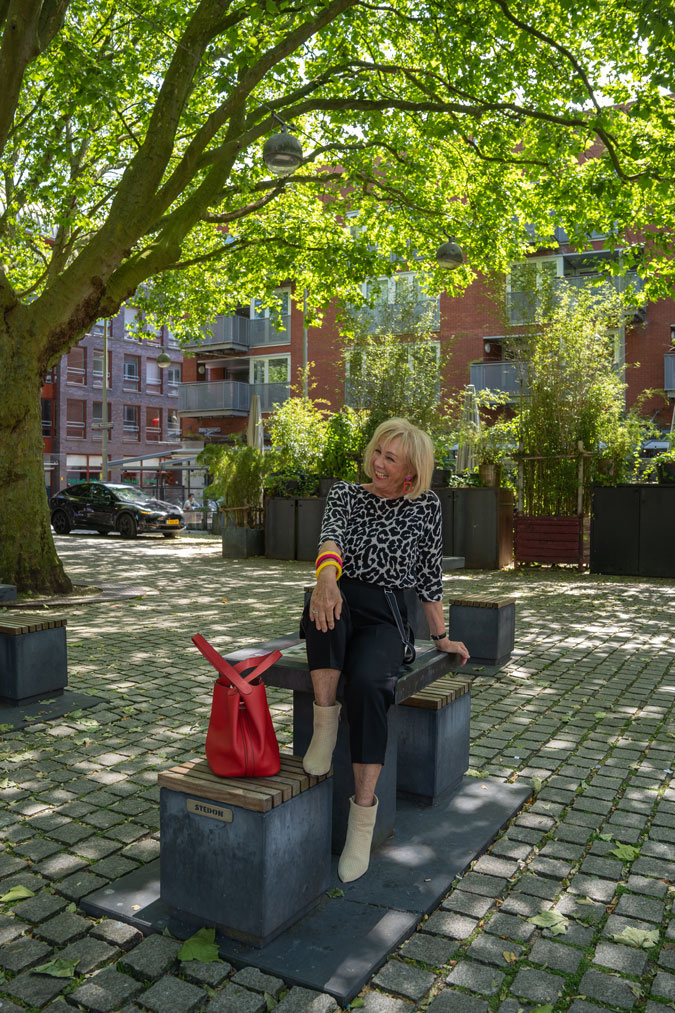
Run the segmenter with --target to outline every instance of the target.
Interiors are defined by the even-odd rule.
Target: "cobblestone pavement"
[[[675,778],[675,666],[673,660],[674,583],[540,571],[493,573],[455,572],[445,578],[446,592],[505,591],[518,597],[516,655],[497,678],[476,677],[472,697],[472,771],[481,776],[534,779],[537,796],[465,875],[409,941],[379,970],[355,1005],[369,1013],[471,1013],[532,1011],[665,1010],[675,1002]],[[293,987],[250,968],[178,961],[179,942],[163,935],[146,938],[118,921],[90,919],[77,909],[80,898],[159,854],[156,770],[202,752],[213,676],[190,642],[189,635],[199,630],[222,649],[243,646],[293,629],[311,569],[305,564],[261,560],[222,561],[217,541],[204,537],[128,542],[85,535],[59,539],[59,551],[76,583],[127,582],[149,589],[142,599],[67,609],[71,689],[102,696],[105,704],[2,737],[0,839],[0,1013],[24,1009],[114,1011],[261,1013],[274,1005],[280,1013],[320,1013],[336,1008],[333,998]],[[291,745],[290,700],[282,690],[270,691],[280,741]],[[76,962],[75,977],[52,977],[32,971],[56,957]],[[17,884],[31,889],[33,897],[5,899]]]

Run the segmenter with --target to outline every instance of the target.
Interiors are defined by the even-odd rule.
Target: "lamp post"
[[[161,352],[157,358],[157,365],[160,369],[164,369],[170,366],[172,361],[170,357],[165,351]]]
[[[460,266],[464,261],[464,256],[460,246],[450,238],[436,250],[436,260],[439,266],[449,269],[454,269]]]
[[[102,401],[102,429],[101,433],[102,439],[101,447],[102,455],[102,459],[101,478],[103,482],[108,482],[108,469],[107,465],[108,453],[108,350],[109,322],[108,318],[104,318],[103,325],[103,378]]]

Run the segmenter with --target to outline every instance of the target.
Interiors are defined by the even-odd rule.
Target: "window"
[[[123,389],[126,391],[140,391],[140,357],[124,354],[124,376]]]
[[[66,423],[66,433],[68,438],[83,439],[86,437],[86,402],[83,400],[78,400],[67,398]]]
[[[181,434],[181,430],[179,417],[177,411],[171,409],[167,414],[167,437],[169,441],[180,440]]]
[[[86,348],[77,346],[70,350],[67,357],[67,383],[86,384]]]
[[[91,326],[88,333],[95,336],[104,337],[104,319],[100,318]]]
[[[290,289],[276,291],[271,298],[266,301],[272,305],[265,305],[263,299],[255,299],[251,301],[250,320],[248,330],[250,347],[265,345],[286,344],[290,341],[290,332],[291,312]]]
[[[162,382],[161,371],[156,360],[149,360],[146,363],[146,389],[148,393],[156,393],[161,394],[162,390]]]
[[[255,357],[250,360],[250,382],[254,384],[288,384],[290,368],[290,355],[270,357]]]
[[[42,433],[43,437],[52,437],[53,417],[53,403],[52,399],[42,398],[41,403],[42,429]]]
[[[146,441],[151,442],[158,442],[161,438],[161,408],[146,407],[145,412],[146,417],[145,434]]]
[[[535,323],[540,316],[546,314],[548,307],[552,307],[558,278],[563,275],[563,257],[546,257],[544,258],[532,258],[512,265],[511,272],[507,277],[506,288],[506,300],[508,321],[513,325]]]
[[[355,347],[347,353],[345,364],[345,403],[352,407],[365,408],[376,399],[394,394],[401,400],[408,400],[412,403],[438,403],[440,399],[440,343],[436,340],[401,342],[393,338],[385,340],[372,338],[365,347]]]
[[[101,438],[103,418],[103,407],[102,402],[92,402],[92,438]],[[112,404],[108,400],[107,409],[108,432],[110,432],[110,423],[112,415]]]
[[[174,365],[168,367],[166,371],[167,375],[167,393],[170,395],[177,395],[179,386],[181,382],[181,365]]]
[[[104,359],[103,349],[93,349],[93,386],[103,386],[103,357]],[[107,386],[110,390],[111,382],[112,358],[112,352],[108,351],[108,363]]]
[[[421,286],[416,272],[401,272],[390,278],[382,277],[368,279],[362,286],[363,293],[372,304],[355,311],[364,330],[369,333],[385,333],[389,332],[399,334],[414,333],[421,329],[435,331],[440,328],[440,297],[427,294]]]
[[[124,335],[127,340],[141,341],[146,340],[159,341],[161,337],[161,326],[155,326],[148,323],[138,309],[127,306],[123,310]]]
[[[124,405],[123,410],[123,439],[126,441],[138,441],[140,438],[140,426],[139,422],[140,416],[140,410],[138,405]]]
[[[252,300],[251,309],[251,319],[273,319],[290,315],[290,290],[281,290],[274,293],[271,307],[263,305],[263,300],[259,299]]]

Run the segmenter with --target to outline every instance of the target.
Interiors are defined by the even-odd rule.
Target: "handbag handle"
[[[197,634],[192,637],[193,642],[206,659],[210,662],[220,675],[230,682],[241,694],[246,696],[252,693],[253,687],[249,684],[283,656],[280,651],[276,650],[266,655],[258,656],[243,660],[233,665],[218,653],[201,635]],[[242,677],[239,673],[255,665],[253,670],[249,675]]]

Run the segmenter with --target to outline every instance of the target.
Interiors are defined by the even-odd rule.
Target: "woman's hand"
[[[457,642],[451,641],[447,636],[442,640],[434,642],[437,650],[448,653],[455,653],[460,655],[460,664],[464,665],[470,656],[468,651],[463,642]]]
[[[340,618],[342,607],[342,598],[337,583],[337,568],[328,565],[322,570],[317,579],[317,583],[311,595],[309,613],[310,620],[315,623],[317,630],[324,632],[334,628],[335,621]]]

